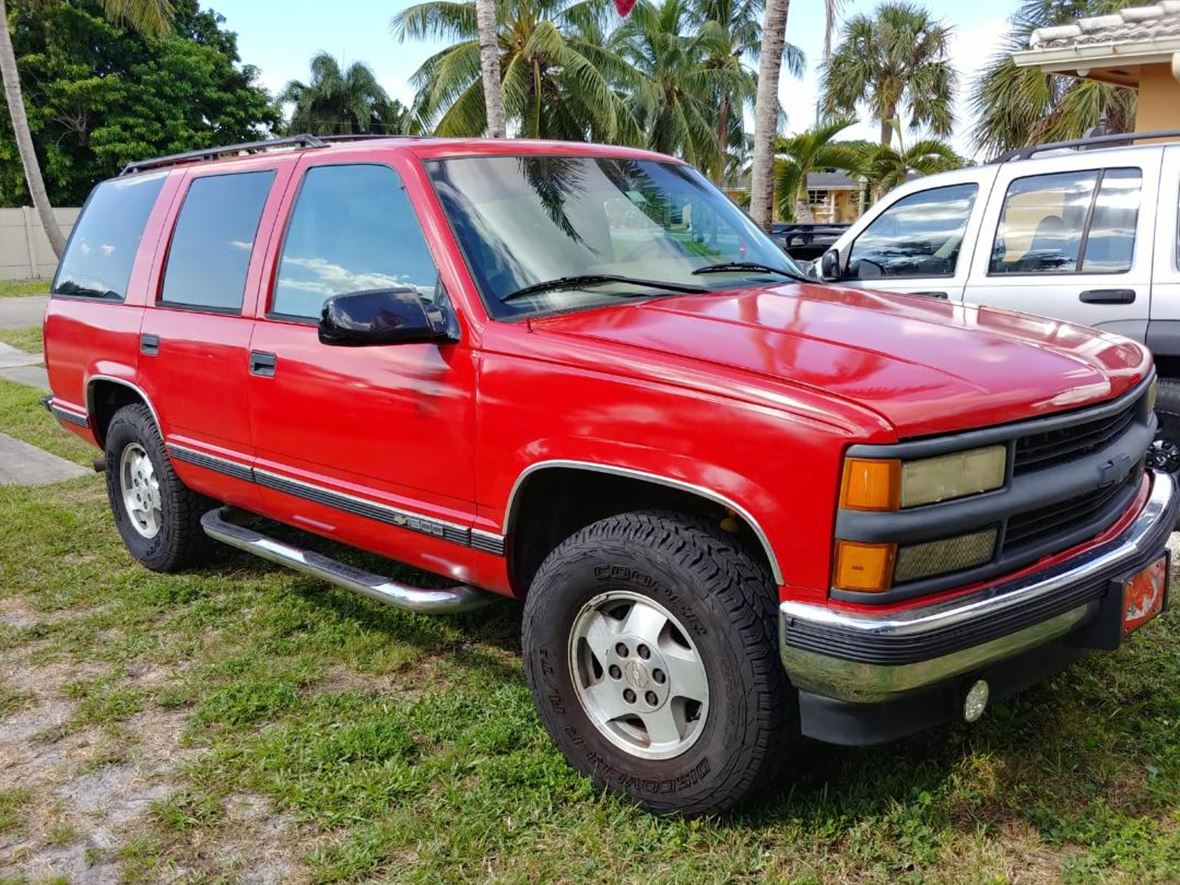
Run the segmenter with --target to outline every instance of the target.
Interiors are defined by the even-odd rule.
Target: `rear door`
[[[1144,340],[1150,307],[1152,248],[1161,153],[1157,148],[1118,152],[1079,152],[1001,165],[992,197],[987,206],[964,300],[1102,327]]]
[[[976,242],[983,206],[995,172],[992,167],[971,170],[970,175],[940,176],[937,184],[932,181],[925,187],[909,185],[885,196],[866,223],[855,228],[838,243],[844,268],[840,284],[858,288],[925,295],[952,300],[960,299],[966,285],[972,250]]]
[[[254,246],[264,235],[264,218],[272,217],[289,174],[280,162],[267,166],[199,168],[187,173],[164,255],[157,269],[154,304],[145,313],[140,336],[140,376],[158,412],[169,451],[183,479],[194,488],[244,506],[255,502],[257,493],[248,475],[253,459],[247,384],[248,355],[262,255]]]

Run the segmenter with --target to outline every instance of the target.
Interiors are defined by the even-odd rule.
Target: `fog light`
[[[975,723],[983,716],[988,704],[990,692],[988,683],[983,680],[978,680],[971,687],[966,696],[964,704],[964,718],[969,723]]]

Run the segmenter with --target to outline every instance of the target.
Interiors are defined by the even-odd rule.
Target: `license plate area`
[[[1165,553],[1149,565],[1123,581],[1121,585],[1121,637],[1125,639],[1163,612],[1167,601],[1169,578],[1169,555]]]

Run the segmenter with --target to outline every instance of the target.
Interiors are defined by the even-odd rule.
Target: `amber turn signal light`
[[[846,509],[876,511],[891,511],[899,508],[900,495],[901,461],[896,459],[870,459],[846,458],[844,467],[839,507]]]
[[[833,585],[836,589],[865,592],[882,592],[888,590],[891,585],[897,546],[893,544],[872,544],[837,540],[835,552],[835,565]]]

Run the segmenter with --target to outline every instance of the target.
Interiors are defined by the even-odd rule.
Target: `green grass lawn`
[[[39,354],[43,352],[42,328],[38,326],[29,326],[10,329],[0,328],[0,341],[27,352]]]
[[[0,298],[48,294],[51,281],[46,279],[36,279],[32,280],[0,280]]]
[[[74,857],[84,868],[133,881],[234,879],[268,874],[305,881],[406,880],[806,881],[1180,881],[1180,622],[1173,616],[1150,626],[1119,654],[1090,656],[1066,675],[991,710],[978,726],[956,725],[884,748],[854,751],[801,742],[785,776],[760,805],[736,816],[692,821],[652,817],[625,801],[602,795],[566,767],[536,718],[519,661],[519,608],[509,603],[461,616],[432,618],[397,611],[229,551],[201,570],[173,576],[151,574],[129,559],[111,523],[99,476],[45,488],[0,487],[0,750],[21,764],[0,774],[0,873],[48,879],[45,858]],[[95,454],[56,427],[32,393],[0,382],[0,429],[86,464]]]

